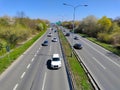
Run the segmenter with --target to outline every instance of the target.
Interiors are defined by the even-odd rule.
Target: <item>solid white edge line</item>
[[[28,70],[31,64],[28,64],[27,68]]]
[[[42,89],[43,90],[44,90],[46,78],[46,71],[45,74],[43,82]]]
[[[13,90],[16,90],[18,86],[18,82],[14,87]]]
[[[91,57],[104,69],[106,69],[106,67],[101,64],[95,57]]]
[[[26,72],[23,72],[22,76],[21,74],[21,80],[23,78]]]
[[[81,39],[83,42],[93,49],[106,58],[117,66],[120,67],[120,65],[117,63],[113,61],[113,60],[106,56],[102,53],[87,43]]]

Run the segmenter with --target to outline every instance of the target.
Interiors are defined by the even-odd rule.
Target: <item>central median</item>
[[[89,80],[88,75],[87,77],[86,73],[83,68],[80,64],[75,54],[74,53],[71,58],[71,55],[72,51],[71,47],[68,42],[66,38],[63,34],[61,30],[59,30],[59,35],[62,46],[63,52],[65,57],[64,57],[67,63],[67,67],[69,71],[70,77],[73,79],[71,79],[73,87],[73,89],[78,90],[94,90],[94,89],[90,81]]]

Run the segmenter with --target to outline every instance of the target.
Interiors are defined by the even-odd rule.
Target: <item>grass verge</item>
[[[0,74],[7,68],[11,65],[12,62],[16,60],[19,56],[29,48],[34,42],[46,32],[46,30],[43,30],[45,31],[41,31],[38,35],[35,36],[31,39],[21,46],[17,48],[15,48],[12,52],[8,52],[10,53],[5,56],[6,57],[0,58]]]
[[[68,62],[72,73],[74,78],[76,88],[74,89],[79,90],[93,90],[93,88],[90,82],[89,81],[89,80],[84,70],[80,64],[79,63],[77,59],[73,53],[73,55],[71,58],[71,54],[72,50],[67,40],[61,31],[59,31],[59,34],[60,38],[64,51],[67,61]]]

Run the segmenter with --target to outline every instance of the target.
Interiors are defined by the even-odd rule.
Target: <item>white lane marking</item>
[[[21,80],[23,78],[26,73],[27,72],[23,72],[22,76],[21,74]]]
[[[32,58],[31,62],[33,62],[35,58]]]
[[[28,64],[27,68],[28,70],[31,64]]]
[[[18,86],[18,82],[14,87],[13,90],[16,90]]]
[[[37,50],[37,55],[39,51],[40,50]]]
[[[81,39],[82,41],[90,47],[103,56],[113,63],[119,67],[120,67],[120,65],[113,61],[113,60],[106,56],[102,53],[87,43]]]
[[[106,67],[101,64],[95,57],[91,57],[104,69],[106,69]]]
[[[46,78],[46,71],[45,74],[43,82],[42,89],[43,90],[44,90]]]
[[[38,54],[33,55],[36,57],[37,55]]]

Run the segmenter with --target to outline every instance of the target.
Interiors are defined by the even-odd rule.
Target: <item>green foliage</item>
[[[97,20],[98,19],[94,16],[93,15],[89,16],[83,19],[80,24],[76,31],[82,33],[84,33],[90,36],[96,37],[97,36],[97,32],[98,32],[96,28]]]
[[[62,23],[63,26],[69,29],[73,29],[73,23],[71,21],[69,22],[66,21]]]
[[[98,20],[98,24],[97,22],[100,32],[104,32],[102,33],[106,32],[109,32],[110,27],[111,29],[112,24],[111,19],[110,19],[105,16],[102,17],[102,18]]]
[[[108,44],[112,43],[112,37],[107,33],[98,33],[98,35],[97,39],[100,41],[107,43],[110,43]]]
[[[0,58],[0,73],[2,73],[5,69],[9,67],[9,64],[10,66],[12,62],[16,60],[16,58],[17,58],[27,49],[40,37],[42,36],[40,35],[43,35],[46,31],[45,30],[41,32],[30,40],[21,46],[16,48],[15,47],[13,51],[9,53],[9,57],[11,58],[8,58],[8,55],[6,55],[2,58]]]
[[[4,18],[0,18],[0,26],[8,26],[9,25],[8,20],[7,18],[3,17]]]
[[[0,41],[0,52],[2,50],[3,46],[3,45]]]
[[[46,30],[47,28],[46,22],[48,25],[48,22],[43,20],[37,19],[31,19],[27,17],[24,16],[24,13],[21,13],[20,17],[12,18],[7,16],[1,17],[0,18],[0,39],[4,40],[6,43],[7,44],[4,44],[1,42],[3,45],[3,47],[6,47],[6,45],[10,45],[11,49],[12,48],[16,47],[19,42],[23,42],[29,38],[33,35],[38,33],[42,31],[41,30]],[[40,30],[38,30],[36,28],[38,25]]]

